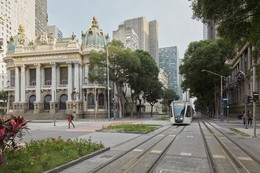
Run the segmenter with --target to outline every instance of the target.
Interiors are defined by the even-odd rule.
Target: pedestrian
[[[74,115],[70,114],[68,117],[68,128],[70,128],[70,124],[72,124],[73,128],[75,128],[74,122],[73,124]]]
[[[248,111],[248,125],[252,126],[252,117],[250,111]]]
[[[244,114],[242,118],[244,122],[245,128],[246,129],[248,129],[248,120],[249,118],[247,113],[245,111]]]

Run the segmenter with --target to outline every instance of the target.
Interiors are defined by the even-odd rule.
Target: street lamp
[[[106,42],[106,58],[107,72],[107,102],[108,108],[107,106],[108,111],[107,109],[108,115],[108,120],[110,120],[110,100],[109,85],[109,66],[108,51],[108,45]],[[108,43],[108,41],[109,37],[107,34],[106,39]]]
[[[224,118],[223,114],[224,112],[223,108],[224,110],[223,103],[223,86],[222,82],[224,77],[225,79],[225,77],[221,75],[211,71],[203,69],[204,70],[200,70],[203,72],[207,72],[217,76],[221,77],[221,92],[220,90],[221,94],[221,98],[220,103],[221,103],[220,108],[220,118],[222,122],[223,120],[223,116]]]

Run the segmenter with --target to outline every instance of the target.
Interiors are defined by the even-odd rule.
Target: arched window
[[[10,102],[9,109],[13,109],[14,96],[12,94],[9,99],[10,99]]]
[[[50,110],[50,107],[51,95],[46,95],[44,99],[44,110]]]
[[[29,102],[29,110],[34,110],[34,102],[36,101],[36,97],[37,96],[33,95],[31,97],[30,95]]]
[[[98,99],[98,104],[100,108],[104,108],[104,94],[99,94]]]
[[[68,100],[68,96],[65,94],[64,94],[60,96],[60,109],[62,110],[66,110],[66,101]]]
[[[88,93],[88,107],[90,108],[94,108],[95,103],[94,100],[94,96],[91,92],[89,95]]]

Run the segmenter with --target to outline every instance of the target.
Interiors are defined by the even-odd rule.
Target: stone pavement
[[[61,130],[65,132],[68,131],[74,132],[78,131],[86,132],[86,133],[76,138],[90,139],[94,142],[103,142],[104,146],[108,148],[115,147],[119,145],[135,138],[142,134],[119,133],[97,132],[99,130],[104,126],[115,124],[133,124],[137,123],[152,124],[158,124],[164,126],[171,126],[171,123],[168,121],[162,121],[154,120],[156,116],[152,118],[151,117],[137,118],[127,118],[114,120],[114,119],[109,120],[105,119],[95,119],[97,120],[89,119],[81,119],[74,121],[76,128],[67,129],[67,120],[57,120],[55,128],[53,125],[53,120],[49,120],[48,122],[42,121],[33,121],[29,123],[31,129],[41,129],[45,128],[46,130],[50,129]],[[260,156],[260,122],[257,122],[256,126],[256,130],[257,138],[252,138],[254,131],[252,126],[245,130],[242,120],[237,119],[233,118],[229,118],[228,122],[226,119],[222,122],[217,119],[211,119],[215,124],[227,132],[231,132],[228,128],[234,128],[249,135],[249,136],[244,137],[237,135],[232,136],[236,136],[240,144],[243,144],[243,146],[252,148],[252,152]],[[66,165],[70,168],[70,163]]]

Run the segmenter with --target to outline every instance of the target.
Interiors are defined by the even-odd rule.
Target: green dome
[[[102,30],[103,29],[99,29],[99,26],[97,21],[95,17],[93,17],[92,25],[87,31],[85,34],[82,31],[82,48],[87,47],[104,47],[106,44],[106,39]]]

